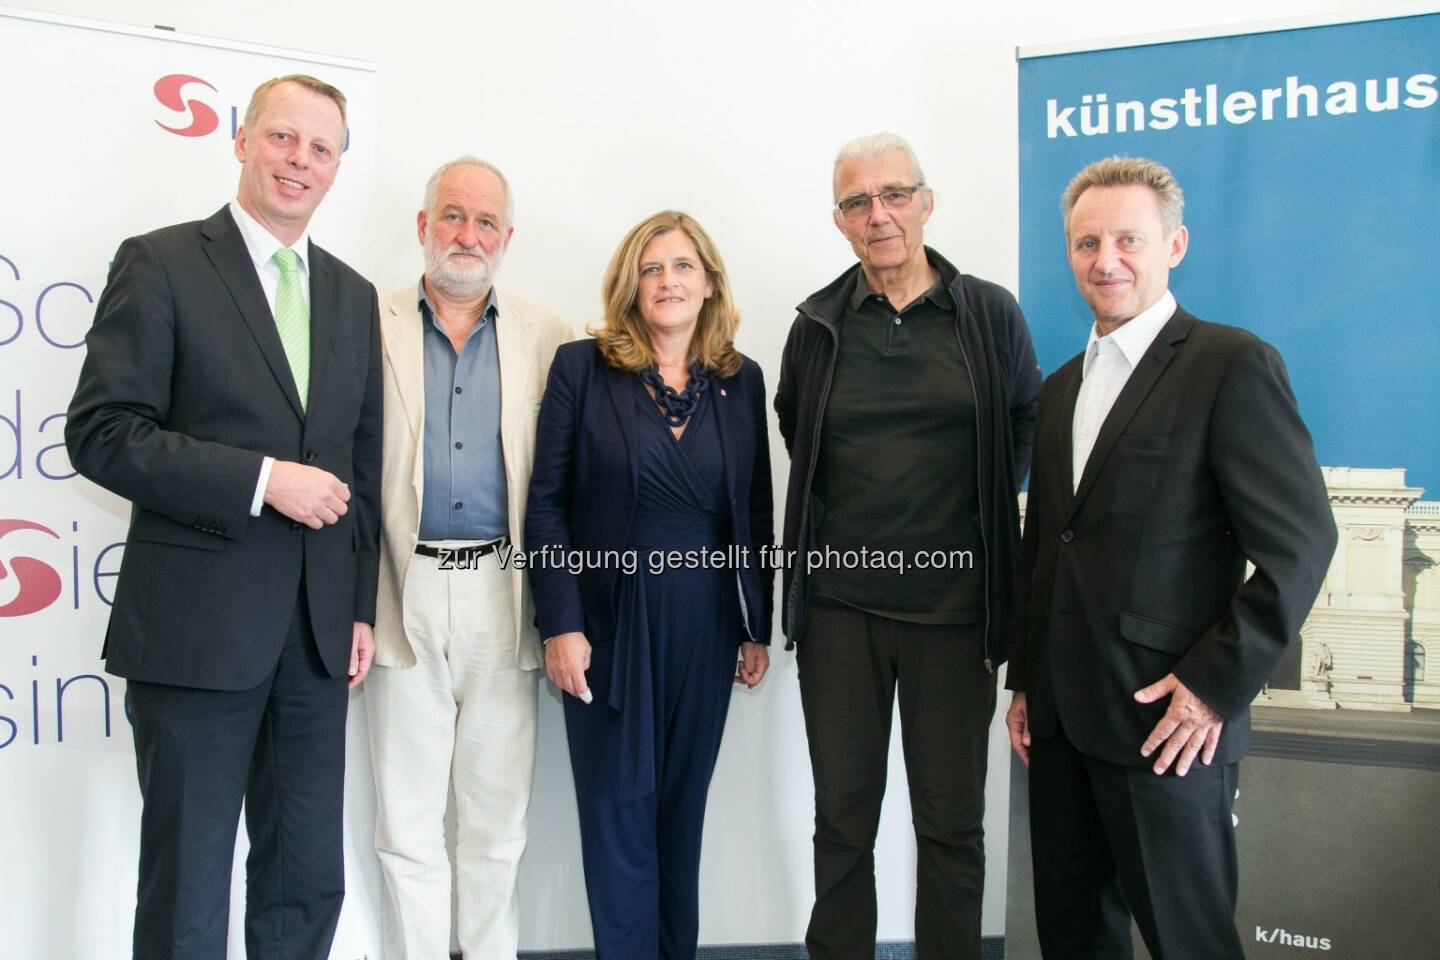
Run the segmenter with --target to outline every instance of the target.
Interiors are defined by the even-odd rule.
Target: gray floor
[[[697,960],[806,960],[806,952],[802,944],[748,944],[744,945],[713,945],[699,947]],[[910,941],[885,941],[876,945],[876,960],[916,960],[915,944]],[[574,950],[576,951],[520,952],[520,960],[594,960],[593,950]],[[1000,936],[982,940],[982,960],[1004,960],[1004,940]]]

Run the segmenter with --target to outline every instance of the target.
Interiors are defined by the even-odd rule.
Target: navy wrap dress
[[[601,698],[589,705],[565,696],[564,710],[579,811],[586,886],[599,960],[689,960],[695,956],[698,934],[698,872],[706,799],[724,728],[740,642],[746,638],[739,584],[734,566],[715,562],[730,542],[724,454],[711,391],[707,391],[678,440],[637,376],[633,377],[639,475],[628,549],[636,551],[637,571],[616,577],[616,627],[611,647],[608,664],[591,664],[609,681],[596,687]]]

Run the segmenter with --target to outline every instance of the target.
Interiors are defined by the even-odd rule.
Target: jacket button
[[[315,458],[315,453],[311,450],[306,450],[303,455],[305,462],[312,462]]]
[[[1067,529],[1061,533],[1060,538],[1063,543],[1068,543],[1072,542],[1074,538],[1073,530]]]
[[[302,524],[296,522],[292,522],[290,526],[291,533],[296,533],[300,532],[302,528]]]

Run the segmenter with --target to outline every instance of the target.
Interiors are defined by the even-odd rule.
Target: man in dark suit
[[[342,803],[347,691],[369,669],[377,571],[381,412],[377,307],[372,285],[307,239],[308,221],[335,178],[345,138],[344,96],[332,86],[305,75],[271,80],[256,90],[233,148],[242,168],[236,200],[206,220],[167,227],[122,243],[99,303],[65,432],[70,456],[80,473],[132,502],[132,519],[106,641],[107,670],[127,679],[143,807],[133,956],[214,960],[225,955],[235,826],[244,800],[248,833],[246,943],[249,960],[311,960],[327,955],[343,899]]]
[[[1322,582],[1337,539],[1328,496],[1281,359],[1273,348],[1244,330],[1200,321],[1176,305],[1167,278],[1187,250],[1182,193],[1169,170],[1151,160],[1116,157],[1090,164],[1069,184],[1062,198],[1069,262],[1095,320],[1087,349],[1052,374],[1042,390],[1022,551],[1022,616],[1017,620],[1007,686],[1015,692],[1007,719],[1012,746],[1029,767],[1036,913],[1045,958],[1130,957],[1131,915],[1154,958],[1243,958],[1233,917],[1238,881],[1232,816],[1238,764],[1250,740],[1249,705],[1298,633]]]

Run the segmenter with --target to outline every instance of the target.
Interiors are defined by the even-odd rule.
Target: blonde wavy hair
[[[702,305],[688,360],[699,361],[711,375],[721,378],[733,376],[741,367],[741,357],[732,344],[740,319],[733,302],[723,261],[712,239],[694,219],[683,212],[668,210],[651,215],[630,230],[617,248],[606,270],[602,285],[604,312],[602,323],[587,330],[597,341],[601,355],[612,368],[628,372],[640,372],[656,364],[656,357],[637,304],[641,256],[646,246],[656,237],[675,230],[683,232],[694,245],[714,292]]]

